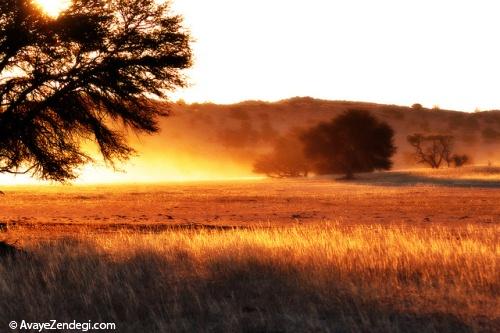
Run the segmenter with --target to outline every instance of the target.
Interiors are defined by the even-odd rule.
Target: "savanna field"
[[[79,0],[0,0],[0,332],[252,333],[500,333],[500,110],[498,92],[500,45],[498,41],[500,1],[405,1]]]
[[[363,175],[350,182],[326,178],[302,180],[246,180],[226,182],[180,183],[149,185],[3,187],[0,202],[1,220],[8,225],[0,237],[24,251],[13,257],[8,256],[0,259],[0,331],[4,331],[11,320],[45,321],[56,318],[60,321],[116,322],[118,332],[498,332],[500,328],[500,281],[498,272],[500,217],[500,171],[490,167],[468,167],[461,170],[388,172]]]

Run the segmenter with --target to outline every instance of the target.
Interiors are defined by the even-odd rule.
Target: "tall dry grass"
[[[423,175],[431,177],[440,178],[454,179],[461,180],[459,179],[482,180],[500,180],[500,167],[496,166],[480,165],[467,165],[467,166],[456,168],[451,167],[451,168],[444,167],[440,169],[417,169],[413,171],[416,175]]]
[[[118,234],[89,234],[48,242],[33,241],[22,244],[30,257],[0,259],[0,331],[4,332],[10,320],[42,321],[47,319],[116,322],[119,332],[496,332],[499,328],[500,307],[498,301],[500,287],[498,271],[499,249],[499,227],[495,225],[453,227],[437,226],[425,228],[374,226],[358,226],[346,227],[336,223],[323,226],[217,231],[202,230],[194,231],[181,230],[155,234],[122,233]],[[13,230],[11,237],[22,237],[22,231]]]

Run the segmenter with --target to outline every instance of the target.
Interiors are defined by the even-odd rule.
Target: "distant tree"
[[[301,141],[300,140],[296,132],[285,137],[280,137],[275,143],[271,153],[261,156],[254,162],[254,173],[266,174],[269,177],[276,178],[307,177],[310,169],[309,162],[305,156]]]
[[[470,159],[468,155],[464,154],[460,155],[455,154],[452,156],[452,160],[455,167],[461,167],[470,162]]]
[[[302,137],[306,155],[311,161],[314,171],[319,174],[329,174],[340,173],[345,174],[345,179],[352,179],[357,172],[371,172],[375,170],[390,169],[392,165],[391,158],[396,150],[393,141],[394,131],[389,125],[378,120],[367,111],[359,110],[350,110],[328,122],[323,122],[305,132]]]
[[[415,155],[417,162],[427,164],[433,168],[439,168],[445,161],[449,166],[452,161],[452,151],[454,139],[453,136],[445,135],[432,135],[426,136],[419,133],[407,136],[408,143],[415,148]]]
[[[157,131],[157,117],[165,114],[150,101],[152,97],[165,98],[167,92],[186,84],[181,71],[191,65],[190,35],[183,29],[181,16],[169,15],[169,2],[160,4],[155,0],[73,0],[70,7],[55,18],[45,14],[30,0],[1,0],[0,8],[0,173],[29,173],[40,178],[61,181],[76,177],[74,169],[92,158],[81,150],[81,143],[86,140],[94,140],[107,163],[127,158],[132,151],[125,139],[125,127],[139,132],[153,133]]]
[[[411,107],[413,110],[422,110],[423,108],[422,104],[418,103],[413,104]]]

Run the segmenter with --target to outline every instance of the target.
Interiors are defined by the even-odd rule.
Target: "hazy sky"
[[[499,1],[473,0],[468,1],[452,0],[306,0],[175,0],[174,9],[185,16],[185,21],[196,40],[194,47],[196,58],[195,66],[189,73],[193,86],[175,96],[190,101],[209,101],[226,103],[249,99],[275,100],[295,96],[309,95],[317,98],[359,100],[408,105],[417,102],[429,106],[438,105],[443,108],[452,108],[471,111],[478,107],[482,109],[500,108],[500,38]]]

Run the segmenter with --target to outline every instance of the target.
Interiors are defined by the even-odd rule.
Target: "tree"
[[[182,28],[182,17],[169,14],[169,3],[159,4],[154,0],[73,0],[71,6],[56,18],[46,15],[30,0],[1,0],[0,8],[0,173],[28,173],[43,179],[62,181],[76,177],[74,169],[92,159],[82,148],[82,141],[94,140],[105,161],[111,163],[128,157],[133,151],[125,139],[125,130],[130,129],[137,132],[153,133],[158,130],[157,118],[167,113],[156,108],[152,98],[164,99],[169,91],[186,85],[182,70],[191,65],[190,35]]]
[[[302,144],[297,134],[291,134],[290,136],[277,138],[271,153],[261,156],[254,162],[254,172],[257,173],[265,174],[269,177],[276,178],[303,177],[307,177],[310,169],[308,160],[304,155]]]
[[[441,164],[445,161],[449,167],[452,161],[452,151],[454,140],[453,136],[445,135],[431,135],[427,136],[417,133],[406,137],[409,144],[415,148],[415,156],[417,160],[417,163],[422,163],[427,164],[433,168],[440,168]]]
[[[394,131],[389,125],[378,120],[367,111],[357,110],[350,110],[328,122],[323,122],[305,132],[302,138],[304,143],[306,156],[313,162],[313,170],[319,174],[344,173],[346,179],[352,179],[355,172],[371,172],[375,170],[390,169],[392,165],[391,158],[396,150],[393,141]]]
[[[452,157],[453,164],[454,164],[456,168],[457,168],[461,167],[470,162],[470,158],[468,155],[464,154],[461,155],[455,154]]]
[[[423,108],[422,104],[418,103],[415,103],[410,107],[414,110],[423,110]]]

